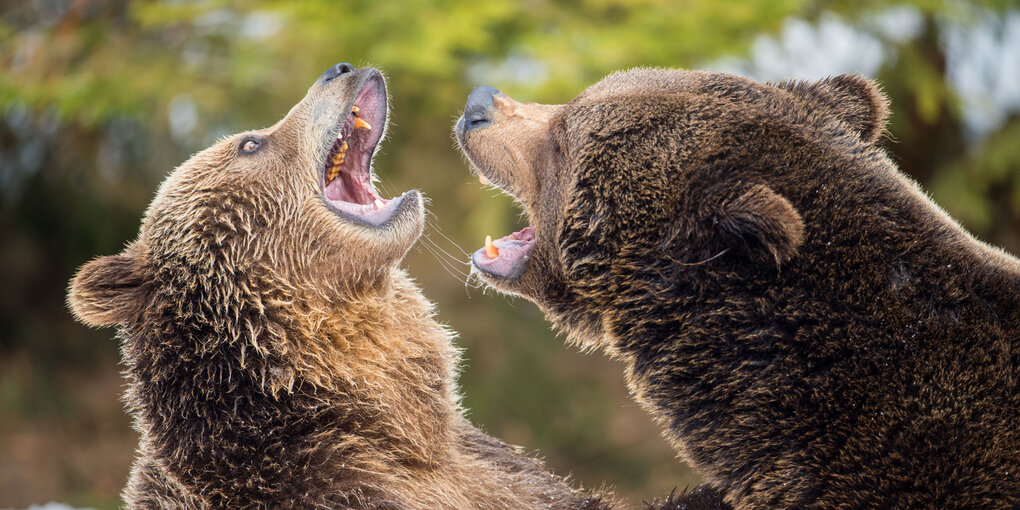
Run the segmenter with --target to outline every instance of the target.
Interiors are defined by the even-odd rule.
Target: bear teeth
[[[499,250],[493,243],[491,236],[487,235],[485,239],[485,250],[486,254],[489,259],[496,259],[499,255]]]
[[[328,184],[334,180],[338,176],[348,148],[348,143],[344,141],[337,154],[333,157],[331,165],[327,174],[326,183]]]

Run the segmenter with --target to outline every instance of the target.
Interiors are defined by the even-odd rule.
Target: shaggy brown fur
[[[498,93],[484,119],[457,125],[459,142],[478,172],[522,201],[538,235],[534,249],[510,278],[479,272],[493,287],[534,300],[575,341],[589,348],[601,347],[626,363],[627,380],[640,403],[662,422],[677,449],[739,508],[1019,508],[1020,496],[1020,262],[974,239],[925,196],[874,143],[884,128],[887,101],[872,83],[854,75],[813,82],[762,84],[723,73],[640,69],[608,76],[565,106],[523,105]]]
[[[419,508],[604,508],[609,503],[575,489],[518,450],[483,434],[464,419],[454,381],[458,354],[451,342],[452,334],[433,319],[433,309],[397,264],[422,231],[424,209],[418,192],[407,192],[387,223],[371,227],[334,212],[323,199],[324,160],[359,92],[371,80],[383,81],[377,70],[366,69],[317,83],[283,120],[268,129],[230,137],[191,158],[169,175],[146,214],[138,237],[122,254],[98,258],[82,267],[70,286],[69,303],[76,316],[89,326],[119,326],[129,387],[125,398],[142,438],[125,497],[130,508]],[[240,151],[246,139],[262,144],[252,153]]]
[[[667,497],[648,506],[648,508],[655,508],[659,510],[729,510],[731,507],[723,501],[721,495],[713,488],[708,484],[704,484],[693,489],[680,492],[679,493],[675,490]]]

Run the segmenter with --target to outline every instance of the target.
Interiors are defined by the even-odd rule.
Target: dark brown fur
[[[626,363],[627,381],[641,404],[663,423],[676,448],[737,508],[1019,508],[1020,500],[1020,264],[1015,258],[976,240],[935,205],[875,144],[885,126],[886,100],[872,83],[857,76],[768,85],[721,73],[640,69],[609,76],[566,105],[524,105],[499,95],[488,127],[457,133],[465,153],[480,173],[521,200],[536,228],[538,243],[522,275],[507,280],[481,274],[495,288],[532,299],[575,341],[589,348],[601,347]]]
[[[256,132],[263,144],[253,155],[237,151],[246,134],[230,137],[191,158],[170,175],[145,215],[139,236],[122,254],[98,258],[82,267],[70,286],[69,303],[76,316],[90,326],[119,326],[128,387],[125,399],[141,435],[138,455],[124,496],[130,508],[419,508],[605,508],[609,502],[575,489],[518,450],[480,432],[464,418],[454,380],[458,358],[450,332],[435,321],[432,307],[397,264],[421,233],[424,211],[418,193],[408,194],[393,220],[379,228],[364,227],[334,214],[322,200],[319,180],[325,153],[335,138],[334,123],[344,118],[370,71],[363,70],[311,88],[306,98],[275,126]]]

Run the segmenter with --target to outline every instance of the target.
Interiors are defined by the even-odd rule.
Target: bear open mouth
[[[375,179],[370,164],[384,131],[387,112],[387,102],[384,82],[380,75],[367,80],[336,134],[336,138],[323,163],[322,176],[324,197],[337,213],[354,220],[377,226],[392,218],[401,199],[385,199],[378,194],[373,183]]]
[[[483,272],[489,275],[507,279],[512,279],[523,273],[530,255],[535,246],[536,236],[534,227],[530,226],[494,241],[487,235],[485,246],[476,251],[472,256],[473,265]]]

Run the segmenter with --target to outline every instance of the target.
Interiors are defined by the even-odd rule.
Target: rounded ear
[[[766,185],[759,184],[735,198],[724,203],[717,224],[723,235],[732,239],[743,241],[753,255],[757,253],[774,260],[777,265],[794,256],[803,242],[804,230],[804,223],[799,213],[787,199],[777,194]]]
[[[143,281],[134,248],[130,247],[123,254],[100,257],[89,262],[80,268],[70,283],[67,301],[72,312],[79,321],[87,325],[95,327],[111,326],[122,323],[141,310],[142,302],[142,285]]]
[[[864,141],[870,144],[875,142],[884,130],[889,112],[888,100],[874,81],[869,80],[858,74],[844,74],[814,82],[802,81],[784,81],[777,84],[778,88],[785,89],[812,103],[826,114],[835,116],[856,131]]]

